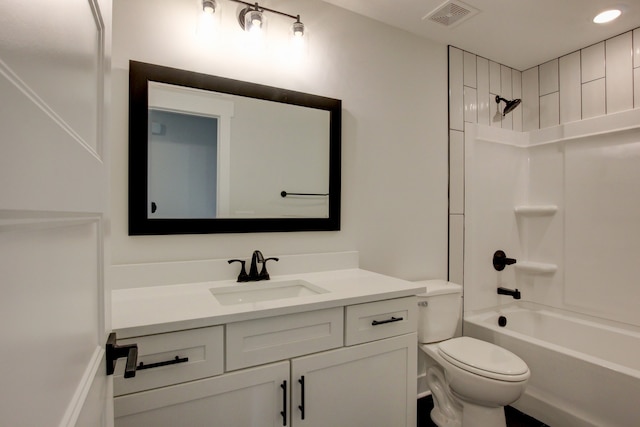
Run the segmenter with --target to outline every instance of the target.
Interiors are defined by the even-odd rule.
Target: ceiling
[[[477,14],[448,26],[423,18],[447,2],[443,0],[323,0],[329,3],[385,23],[423,37],[454,46],[522,71],[630,30],[640,26],[640,0],[463,0],[463,4],[478,10]],[[601,25],[592,23],[593,17],[599,12],[614,6],[623,9],[623,15],[612,23]]]

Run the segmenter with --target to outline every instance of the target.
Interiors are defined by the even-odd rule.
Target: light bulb
[[[303,37],[304,35],[304,24],[299,21],[296,21],[293,25],[292,30],[294,37]]]
[[[263,25],[264,19],[262,12],[258,10],[248,10],[245,16],[245,30],[251,33],[259,33]]]
[[[610,10],[604,11],[600,13],[595,17],[594,16],[593,22],[596,23],[601,24],[613,21],[621,15],[621,10],[616,9],[612,9]]]
[[[211,15],[215,13],[215,9],[216,5],[214,1],[210,0],[203,0],[202,4],[203,6],[203,13],[209,15]]]
[[[215,34],[216,28],[218,26],[219,14],[215,13],[217,5],[214,0],[202,0],[202,10],[199,14],[196,30],[199,37],[209,38]]]

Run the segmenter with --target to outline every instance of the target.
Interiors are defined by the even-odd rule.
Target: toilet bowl
[[[525,362],[516,355],[494,344],[469,337],[454,337],[457,325],[461,315],[461,301],[462,287],[453,283],[437,280],[420,282],[427,287],[427,292],[418,296],[420,316],[418,327],[419,331],[420,349],[424,354],[425,378],[433,396],[434,408],[431,413],[432,420],[440,427],[505,427],[504,406],[515,402],[523,393],[530,375],[529,369]]]

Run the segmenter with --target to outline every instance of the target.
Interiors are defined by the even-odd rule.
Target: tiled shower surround
[[[458,283],[464,283],[463,263],[464,259],[464,131],[465,123],[474,123],[522,132],[535,130],[619,112],[640,107],[640,27],[524,71],[517,70],[455,47],[449,46],[449,158],[450,167],[449,198],[449,280]],[[507,99],[521,98],[523,103],[505,117],[500,114],[505,102],[495,103],[496,94]]]

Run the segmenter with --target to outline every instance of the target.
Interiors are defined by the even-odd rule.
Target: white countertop
[[[327,293],[276,300],[221,306],[209,290],[213,287],[242,286],[233,280],[114,290],[112,294],[112,329],[118,333],[118,339],[180,330],[217,325],[226,323],[368,302],[414,295],[425,291],[426,286],[360,269],[339,270],[291,275],[271,276],[271,282],[300,279],[325,289]]]

